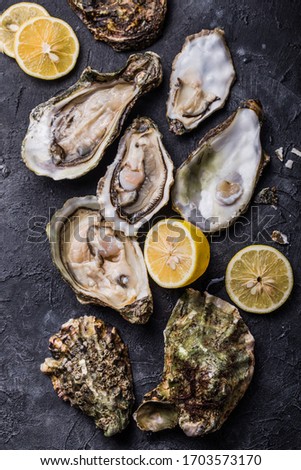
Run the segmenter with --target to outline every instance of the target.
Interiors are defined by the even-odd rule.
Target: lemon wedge
[[[0,30],[0,49],[7,55],[13,58],[15,57],[14,46],[15,35],[21,26],[26,22],[34,17],[49,16],[48,12],[41,6],[37,4],[28,2],[22,2],[13,5],[3,12],[1,17]]]
[[[73,30],[67,23],[60,19],[51,17],[38,17],[30,20],[22,25],[16,34],[14,47],[16,60],[18,64],[25,73],[34,77],[47,80],[51,80],[59,78],[69,73],[75,67],[79,52],[79,42]]]
[[[288,299],[293,287],[293,272],[290,264],[286,257],[276,249],[272,247],[263,245],[252,245],[241,250],[232,258],[227,267],[225,279],[227,292],[232,301],[239,307],[248,312],[260,314],[269,313],[279,308]]]
[[[149,274],[158,285],[168,288],[177,288],[185,286],[193,282],[201,276],[206,270],[208,266],[210,258],[210,248],[207,239],[201,230],[190,223],[179,219],[167,219],[159,222],[148,233],[146,238],[144,251],[145,261]]]

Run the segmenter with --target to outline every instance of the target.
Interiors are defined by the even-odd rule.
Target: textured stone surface
[[[163,363],[163,331],[171,311],[182,291],[167,291],[151,283],[155,304],[154,316],[146,326],[131,326],[111,310],[92,306],[81,306],[52,264],[44,228],[49,216],[70,197],[95,193],[97,182],[116,153],[118,141],[111,147],[97,169],[79,180],[58,182],[34,175],[20,161],[20,146],[28,125],[28,115],[33,107],[75,82],[83,68],[88,65],[104,71],[114,70],[123,65],[128,55],[114,52],[110,47],[96,42],[64,0],[40,0],[50,13],[68,21],[75,29],[81,44],[81,53],[75,70],[65,78],[51,82],[40,81],[25,75],[11,58],[0,55],[1,122],[0,131],[2,234],[0,345],[0,447],[7,449],[277,449],[300,448],[301,439],[300,370],[301,359],[300,350],[301,325],[300,262],[301,238],[300,201],[301,159],[289,153],[292,147],[301,148],[300,133],[301,120],[300,51],[300,1],[280,1],[170,0],[167,20],[163,36],[150,48],[161,55],[164,64],[165,80],[160,88],[145,97],[136,105],[127,121],[126,126],[138,115],[147,115],[156,121],[164,135],[164,142],[177,166],[183,161],[206,131],[225,119],[243,99],[260,98],[265,111],[263,142],[272,159],[258,186],[258,191],[267,186],[277,186],[280,203],[277,210],[270,206],[253,206],[228,234],[212,238],[212,260],[206,274],[192,286],[204,290],[211,279],[223,277],[228,260],[242,247],[255,242],[265,242],[263,236],[256,236],[260,230],[270,245],[271,232],[277,228],[288,235],[291,244],[277,247],[291,260],[295,274],[295,288],[291,298],[279,312],[264,317],[241,313],[256,340],[256,365],[254,378],[245,396],[220,431],[203,438],[189,439],[178,429],[151,435],[139,431],[133,421],[122,435],[107,439],[96,429],[93,421],[57,398],[49,379],[39,372],[39,366],[47,354],[48,339],[65,321],[74,316],[95,315],[116,326],[129,347],[133,368],[137,404],[142,396],[159,382]],[[181,47],[185,37],[202,28],[224,27],[237,71],[237,80],[225,109],[216,113],[191,134],[180,138],[170,134],[165,117],[165,106],[172,60]],[[285,162],[289,157],[296,161],[291,171],[274,156],[274,150],[282,146],[285,152]],[[222,281],[209,287],[210,292],[228,300]],[[1,9],[8,7],[13,1],[1,0]],[[173,213],[168,207],[160,215]]]

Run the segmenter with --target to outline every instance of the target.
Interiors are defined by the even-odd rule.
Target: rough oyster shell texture
[[[49,348],[53,358],[46,358],[41,367],[41,371],[50,376],[54,389],[60,398],[79,408],[88,415],[94,418],[96,426],[104,431],[105,436],[111,436],[122,431],[127,426],[134,400],[131,369],[128,351],[115,328],[104,324],[101,320],[91,316],[86,316],[75,319],[71,319],[63,325],[58,333],[51,337],[49,341]]]
[[[112,308],[118,311],[128,322],[141,324],[147,322],[153,310],[152,295],[149,286],[147,273],[142,251],[137,240],[113,229],[111,224],[103,220],[99,214],[99,205],[96,196],[84,196],[86,197],[69,199],[62,208],[56,212],[47,227],[46,231],[50,242],[52,259],[64,279],[74,291],[79,301],[84,304],[91,303]]]
[[[97,192],[101,215],[107,220],[113,223],[114,229],[122,231],[128,235],[135,235],[140,227],[145,223],[168,202],[170,194],[170,188],[174,181],[173,176],[173,163],[163,145],[162,137],[157,126],[150,118],[137,118],[127,130],[120,142],[116,158],[113,163],[109,166],[105,175],[99,182]]]
[[[107,43],[117,51],[132,50],[142,49],[152,44],[157,38],[162,30],[167,8],[167,0],[144,0],[140,1],[134,0],[68,0],[69,4],[92,33],[96,39]]]
[[[162,80],[162,68],[159,56],[151,51],[130,56],[125,66],[119,71],[111,73],[100,73],[90,68],[85,69],[77,83],[62,93],[39,105],[31,112],[29,128],[22,144],[22,157],[28,168],[38,175],[48,176],[55,180],[78,178],[95,168],[102,158],[107,147],[119,136],[125,118],[140,96],[158,86]]]
[[[205,119],[213,113],[224,106],[235,78],[235,71],[230,52],[225,41],[223,30],[217,28],[212,30],[203,30],[199,33],[187,37],[181,52],[177,55],[173,62],[170,80],[170,90],[167,105],[167,117],[171,131],[178,135],[188,132],[194,129]]]
[[[254,368],[254,339],[236,308],[229,303],[207,293],[202,293],[189,288],[176,305],[169,320],[164,334],[165,342],[165,353],[163,377],[161,383],[152,391],[146,394],[134,417],[140,430],[154,432],[169,428],[173,428],[178,424],[187,436],[201,436],[219,429],[242,397],[248,387],[252,377]]]
[[[185,219],[191,222],[204,231],[211,233],[228,227],[233,224],[238,217],[246,211],[251,200],[256,185],[264,167],[269,159],[263,152],[260,139],[262,108],[260,102],[249,100],[239,107],[237,111],[221,124],[207,133],[200,142],[197,148],[180,167],[176,173],[172,196],[173,208]]]

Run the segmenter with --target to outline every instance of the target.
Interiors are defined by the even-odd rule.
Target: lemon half
[[[208,241],[202,231],[190,223],[179,219],[167,219],[159,222],[151,229],[146,238],[144,251],[145,261],[149,274],[158,285],[168,288],[176,288],[185,286],[193,282],[201,276],[206,270],[208,266],[210,258],[210,249]]]

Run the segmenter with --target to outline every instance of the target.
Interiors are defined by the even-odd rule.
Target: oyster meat
[[[113,308],[119,312],[127,320],[132,323],[146,323],[151,315],[153,307],[151,292],[149,286],[147,273],[141,248],[135,238],[126,236],[122,233],[114,230],[111,223],[104,221],[99,214],[99,205],[96,196],[87,196],[68,200],[60,211],[56,212],[47,227],[47,235],[50,242],[53,261],[63,277],[69,284],[76,294],[78,300],[82,303],[92,303]]]
[[[263,168],[269,159],[262,151],[260,136],[262,109],[259,102],[249,100],[241,105],[225,122],[208,132],[200,142],[198,147],[188,158],[177,171],[172,195],[173,207],[178,212],[187,220],[191,222],[205,232],[213,232],[229,227],[243,213],[247,210],[254,190]]]
[[[153,120],[146,118],[137,118],[127,130],[120,142],[117,155],[115,161],[109,166],[105,175],[99,182],[97,191],[101,215],[108,221],[113,223],[115,229],[123,231],[128,235],[134,235],[142,224],[146,222],[168,202],[170,193],[170,188],[173,183],[173,163],[163,145],[161,135]]]
[[[70,320],[62,326],[59,332],[49,339],[49,348],[53,358],[46,358],[41,367],[41,371],[50,376],[54,389],[60,398],[79,408],[85,413],[93,418],[97,427],[103,430],[105,436],[111,436],[122,431],[128,424],[134,400],[131,367],[127,348],[114,327],[106,326],[103,321],[91,316],[86,316]]]
[[[181,52],[176,57],[173,63],[170,81],[170,91],[167,106],[167,116],[171,131],[178,135],[193,130],[205,119],[214,112],[224,106],[235,78],[235,72],[230,52],[226,44],[223,30],[217,28],[213,30],[203,30],[199,33],[187,37]]]
[[[164,333],[165,341],[165,356],[162,382],[152,391],[146,394],[142,403],[134,415],[139,428],[144,431],[158,431],[179,425],[187,436],[200,436],[218,430],[243,396],[252,378],[254,367],[254,339],[234,306],[212,295],[188,289],[175,306]]]
[[[120,134],[124,119],[139,97],[160,84],[162,79],[162,68],[159,56],[151,51],[143,54],[131,55],[123,69],[114,73],[100,73],[89,68],[85,69],[78,82],[61,94],[38,106],[31,113],[28,131],[22,145],[22,157],[28,168],[37,174],[47,176],[56,180],[77,178],[93,169],[102,158],[106,149]]]
[[[92,33],[96,39],[107,43],[117,51],[132,50],[142,49],[152,44],[157,38],[162,30],[167,8],[167,0],[72,0],[68,0],[69,4]]]

